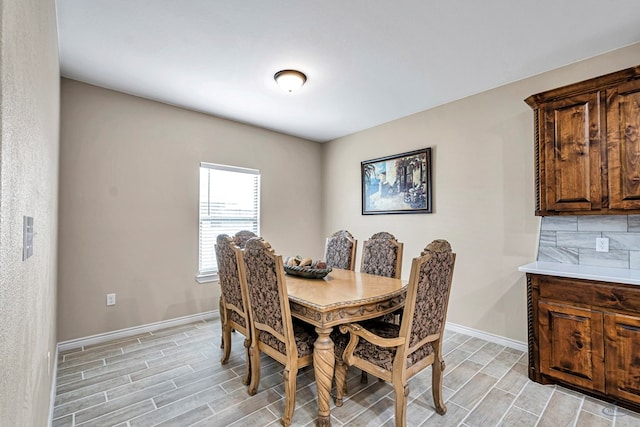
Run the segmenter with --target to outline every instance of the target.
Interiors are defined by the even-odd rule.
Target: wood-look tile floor
[[[228,364],[220,365],[220,320],[214,319],[64,352],[59,355],[53,426],[110,426],[127,427],[150,426],[278,426],[284,405],[281,365],[266,357],[262,358],[262,374],[258,394],[250,397],[241,381],[244,370],[244,336],[233,333],[232,355]],[[448,410],[445,416],[435,414],[431,392],[431,368],[426,369],[410,381],[410,394],[408,399],[407,426],[559,426],[620,427],[640,425],[640,415],[615,406],[560,387],[539,385],[528,380],[526,353],[462,334],[447,331],[444,345],[446,368],[444,380],[444,396]],[[332,406],[332,426],[394,426],[393,387],[370,376],[368,384],[360,384],[360,370],[349,369],[349,393],[342,407]],[[314,426],[317,412],[316,391],[312,367],[299,372],[293,426]]]

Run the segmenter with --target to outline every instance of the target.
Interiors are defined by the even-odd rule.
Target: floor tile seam
[[[103,390],[89,395],[83,396],[77,399],[72,400],[61,405],[54,406],[54,411],[55,413],[55,409],[60,407],[77,401],[82,399],[91,397],[100,394],[104,394],[104,402],[97,403],[88,407],[82,407],[82,408],[72,412],[68,413],[66,413],[54,419],[58,419],[61,418],[70,414],[74,414],[83,410],[93,407],[98,406],[107,402],[108,402],[108,398],[106,394],[106,391]]]
[[[517,360],[507,367],[509,368],[505,372],[500,379],[501,379],[518,363]],[[490,364],[494,360],[496,360],[497,356],[501,353],[498,353],[494,358],[481,369],[480,372]],[[484,373],[487,375],[490,375],[488,374]],[[505,366],[507,366],[506,364]],[[490,376],[492,376],[491,374]]]
[[[580,401],[580,403],[575,415],[575,418],[573,423],[573,427],[577,427],[577,423],[579,418],[580,418],[580,414],[582,410],[582,408],[584,404],[585,399],[584,396],[583,396]]]
[[[553,390],[549,395],[545,404],[540,414],[536,423],[536,426],[538,426],[544,415],[554,394],[555,394],[557,390],[557,386],[553,385]]]
[[[173,401],[164,405],[157,407],[157,409],[160,409],[177,403],[182,401],[195,395],[206,391],[220,386],[217,384],[215,384],[211,386],[197,391],[188,395],[184,396],[183,396],[179,399]],[[155,398],[163,395],[164,394],[172,392],[176,390],[176,389],[172,390],[169,390],[157,396],[151,397],[150,399],[154,402],[152,403],[156,406]]]
[[[127,385],[128,384],[121,384],[115,387],[104,389],[87,395],[84,395],[76,399],[74,399],[64,403],[65,404],[79,400],[83,398],[91,396],[95,394],[102,393],[108,393],[108,391]],[[88,385],[90,386],[83,387],[60,394],[56,393],[55,399],[61,396],[64,396],[65,394],[72,393],[79,390],[83,388],[89,387],[92,385]],[[122,375],[122,377],[127,377],[131,385],[131,380],[128,375]],[[54,408],[62,405],[54,405]],[[106,394],[106,400],[109,400]],[[94,385],[101,383],[91,384]],[[115,377],[114,380],[119,377]]]
[[[76,358],[64,361],[66,363],[78,362],[67,367],[73,367],[78,366],[84,364],[106,359],[108,357],[115,357],[123,354],[124,353],[117,354],[115,353],[108,355],[103,354],[105,353],[97,354],[94,356],[90,355],[86,354],[88,355],[83,355],[82,358]]]
[[[161,396],[163,394],[168,393],[185,388],[187,386],[206,381],[210,381],[210,378],[203,378],[199,380],[192,382],[186,383],[182,386],[178,386],[175,382],[175,377],[166,381],[174,385],[175,389],[167,391],[157,396]],[[215,387],[219,388],[223,391],[228,395],[224,389],[219,383],[214,383],[212,386],[206,387],[193,393],[199,393],[203,391],[208,390]],[[193,394],[186,396],[186,397],[194,395]],[[160,384],[162,383],[157,383]]]
[[[425,423],[433,417],[437,416],[441,416],[434,410],[432,414],[423,421],[418,427],[425,425]],[[449,400],[448,400],[444,402],[447,405],[452,404],[450,405],[456,406],[461,409],[466,411],[466,408],[465,408],[458,404]],[[458,427],[462,425],[462,421],[461,421],[455,426]]]
[[[527,382],[525,382],[520,389],[515,395],[515,397],[498,422],[498,425],[500,425],[504,419],[511,409],[515,407],[525,412],[529,413],[533,415],[538,419],[540,417],[530,412],[518,407],[515,403],[522,394],[523,393],[525,388],[526,388]],[[496,388],[505,392],[507,392],[507,391],[500,388],[496,386]]]
[[[121,370],[126,370],[128,366],[113,366],[105,365],[107,366],[98,367],[84,371],[83,370],[84,379],[88,379],[98,377],[96,376],[107,374]],[[105,368],[108,367],[115,368],[112,370],[106,370],[103,372],[88,376],[84,375],[85,373],[90,374],[97,369]],[[130,362],[134,365],[144,362],[148,370],[147,360],[141,361],[127,361],[126,363]]]
[[[100,358],[102,359],[98,359],[80,364],[76,365],[69,366],[58,370],[58,374],[57,374],[56,378],[61,378],[68,375],[72,375],[77,373],[81,373],[91,369],[81,369],[77,371],[69,373],[65,375],[62,374],[62,371],[66,369],[76,368],[81,366],[82,365],[92,363],[99,361],[103,362],[102,363],[102,366],[106,366],[106,362],[105,358]],[[100,366],[95,366],[97,367],[90,368],[93,369],[98,367]]]
[[[135,393],[138,393],[144,390],[151,388],[156,387],[162,384],[169,383],[175,387],[175,384],[170,380],[165,380],[158,383],[147,386],[138,390],[134,390],[128,393],[116,396],[110,400],[108,394],[107,395],[108,402],[112,402],[117,400],[122,399]],[[128,384],[124,384],[113,389],[123,387],[134,383],[130,383]],[[107,390],[104,392],[109,393],[110,390]],[[148,398],[153,400],[153,397]],[[164,393],[170,392],[169,390]]]
[[[392,391],[382,396],[378,399],[359,412],[354,416],[346,420],[344,424],[346,425],[353,420],[361,415],[367,411],[373,406],[387,397]],[[395,403],[395,399],[390,399],[393,400]],[[357,394],[361,392],[356,393]],[[344,400],[343,405],[345,401]],[[362,391],[365,389],[361,390]]]
[[[628,412],[632,412],[633,414],[637,414],[637,412],[632,410],[621,407],[622,406],[615,405],[615,413],[613,427],[617,424],[617,419],[629,416],[629,414],[623,413],[623,411]]]
[[[584,412],[597,417],[603,420],[608,421],[610,421],[613,425],[613,422],[615,418],[615,416],[608,416],[611,418],[607,418],[607,416],[604,416],[594,412],[583,409],[582,408],[580,412]]]
[[[280,420],[283,417],[276,414],[268,407],[272,404],[265,406],[261,407],[250,413],[245,415],[242,417],[234,421],[233,424],[235,424],[261,410],[261,409],[265,409],[269,412],[276,417],[276,421]],[[207,405],[212,410],[213,414],[205,418],[200,420],[192,425],[194,425],[212,419],[221,413],[214,411],[209,402]],[[294,416],[295,418],[295,411]]]
[[[582,411],[586,412],[593,415],[597,416],[606,420],[610,419],[606,417],[609,417],[612,421],[615,417],[615,409],[614,410],[614,414],[612,415],[602,415],[593,411],[586,409],[584,409],[584,404],[583,407]],[[602,402],[607,403],[613,405],[616,409],[617,405],[614,404],[609,402]],[[586,401],[586,396],[585,398],[585,403]],[[603,407],[606,408],[606,406]]]
[[[487,366],[490,362],[488,362],[484,365],[481,365],[482,366],[480,369],[476,370],[474,375],[473,375],[459,386],[458,388],[454,390],[454,394],[458,392],[460,390],[467,384],[479,373],[481,373],[482,369]],[[480,365],[479,363],[472,361],[468,359],[474,354],[472,354],[466,359],[465,359],[459,363],[456,367],[460,366],[463,362],[468,360],[472,363],[474,363],[478,365]],[[443,380],[446,375],[447,374],[443,375]],[[453,372],[453,368],[450,372],[450,373]],[[494,379],[496,377],[490,376]],[[483,374],[486,375],[488,374]]]
[[[455,350],[458,349],[467,342],[471,339],[471,337],[467,337],[469,338],[463,342],[458,344],[448,352],[443,354],[443,356],[445,356]],[[444,345],[444,342],[443,343]]]
[[[74,426],[80,426],[85,425],[90,426],[90,424],[86,424],[91,421],[99,418],[106,417],[110,414],[112,414],[115,412],[123,410],[135,405],[141,404],[146,401],[152,399],[144,399],[139,401],[133,402],[117,409],[100,415],[83,421],[81,424],[75,424],[75,415],[74,418]],[[154,411],[152,410],[144,413],[136,415],[136,417],[144,415]],[[127,422],[128,422],[132,419],[128,419]],[[76,412],[74,415],[78,413]]]
[[[73,368],[76,368],[82,365],[86,365],[88,363],[93,363],[98,361],[102,361],[103,365],[105,362],[105,358],[103,357],[101,358],[84,361],[83,362],[76,365],[65,366],[64,368],[58,368],[61,370]],[[87,369],[82,369],[78,371],[77,372],[82,372],[83,371]],[[66,375],[71,375],[75,373],[77,373],[75,372],[70,373],[72,374],[68,374]],[[60,363],[64,363],[62,362],[61,362],[57,365],[60,366]],[[57,376],[60,377],[60,376],[61,375]]]
[[[482,399],[481,397],[471,409],[470,407],[468,414],[463,418],[462,422],[464,422],[480,404],[497,385],[508,373],[510,371],[511,367],[499,378],[497,380],[488,390],[487,392],[482,395]],[[461,387],[458,391],[471,381],[475,376],[474,375]],[[484,375],[490,376],[493,378],[497,378],[485,373]],[[512,395],[514,393],[510,393],[500,389],[498,389]],[[478,371],[475,373],[481,373],[482,369]],[[462,406],[459,403],[458,406]],[[514,399],[515,402],[515,396]]]

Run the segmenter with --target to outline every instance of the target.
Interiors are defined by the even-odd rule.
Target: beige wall
[[[203,161],[259,169],[261,173],[261,234],[281,255],[306,254],[317,258],[322,255],[321,162],[321,145],[316,143],[107,90],[63,78],[62,85],[60,182],[59,309],[58,339],[63,341],[218,309],[218,283],[198,284],[195,279],[198,266],[198,197],[199,163]],[[105,294],[117,293],[117,305],[105,306]]]
[[[47,426],[51,400],[56,340],[56,251],[58,191],[59,71],[57,45],[57,32],[53,0],[2,0],[0,4],[0,324],[0,426]],[[35,234],[33,256],[22,262],[22,239],[23,215],[33,216]]]
[[[529,95],[638,64],[640,56],[640,43],[630,47],[476,95],[336,140],[324,145],[323,180],[325,233],[342,228],[348,228],[360,242],[376,231],[387,230],[405,243],[403,277],[408,280],[411,260],[434,238],[448,238],[458,255],[447,321],[522,342],[526,342],[526,287],[524,274],[517,271],[518,266],[535,260],[539,219],[534,216],[533,127],[533,113],[523,101]],[[422,148],[433,147],[433,162],[434,214],[361,216],[360,161]]]

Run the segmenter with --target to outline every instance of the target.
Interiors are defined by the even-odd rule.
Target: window
[[[217,279],[217,262],[215,254],[216,237],[220,234],[232,235],[241,230],[250,230],[259,236],[259,203],[260,175],[258,170],[206,163],[200,163],[199,243],[199,269],[198,280],[202,282]]]

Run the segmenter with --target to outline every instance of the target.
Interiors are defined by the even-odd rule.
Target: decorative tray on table
[[[287,274],[300,277],[314,279],[322,279],[333,269],[327,266],[325,262],[319,261],[312,262],[309,258],[302,259],[301,257],[288,257],[284,264],[284,269]]]

